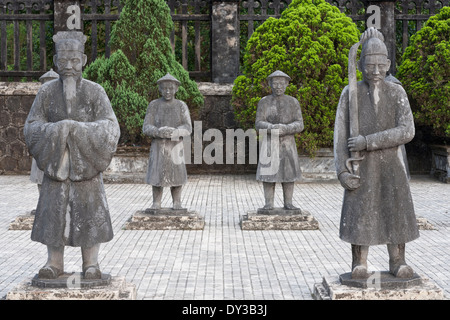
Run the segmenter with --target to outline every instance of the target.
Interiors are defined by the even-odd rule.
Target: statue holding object
[[[398,82],[390,81],[393,77],[386,77],[390,64],[383,35],[374,28],[369,28],[361,37],[361,41],[354,45],[350,51],[349,60],[349,85],[343,90],[338,107],[336,116],[334,138],[335,162],[338,178],[345,190],[340,225],[340,238],[352,244],[352,278],[358,279],[368,278],[367,261],[369,246],[386,244],[389,256],[389,272],[397,278],[411,278],[414,274],[413,269],[405,262],[405,243],[417,239],[419,235],[409,184],[409,173],[404,145],[413,139],[415,131],[412,113],[406,92]],[[362,81],[356,82],[356,53],[359,45],[363,45],[358,66],[364,76]]]
[[[148,107],[144,121],[143,128],[143,133],[153,139],[151,144],[148,169],[146,177],[146,183],[152,185],[153,199],[151,210],[160,210],[163,191],[163,187],[170,187],[173,201],[173,210],[182,210],[181,197],[182,185],[187,182],[187,172],[184,158],[183,137],[189,137],[192,131],[192,125],[188,107],[185,102],[175,98],[180,82],[169,73],[157,81],[162,98],[151,101]]]

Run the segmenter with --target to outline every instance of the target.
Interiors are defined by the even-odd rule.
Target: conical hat
[[[290,81],[291,79],[287,74],[279,70],[278,70],[274,72],[267,77],[268,81],[269,80],[275,77],[283,77],[289,80]]]
[[[178,80],[174,77],[168,73],[166,75],[158,80],[157,79],[157,84],[159,84],[163,82],[170,81],[170,82],[174,82],[178,85],[180,85],[180,81]]]
[[[46,82],[54,79],[58,79],[59,77],[59,75],[52,69],[50,69],[50,70],[40,77],[39,80],[41,83],[45,83]]]

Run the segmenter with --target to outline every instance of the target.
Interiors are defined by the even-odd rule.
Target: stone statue
[[[404,145],[413,139],[415,131],[413,119],[407,95],[401,85],[385,77],[390,65],[383,35],[374,28],[369,28],[361,37],[361,41],[352,47],[349,57],[349,84],[342,92],[336,115],[334,138],[335,164],[339,180],[345,189],[340,226],[340,238],[352,245],[352,279],[363,279],[369,276],[367,269],[367,258],[369,246],[387,244],[389,259],[389,272],[397,278],[411,278],[415,272],[405,263],[405,243],[417,239],[419,235],[409,184],[409,175]],[[356,51],[362,43],[361,56],[357,66],[363,73],[363,81],[356,82]]]
[[[31,235],[31,239],[47,245],[48,251],[48,262],[39,270],[38,277],[42,279],[56,279],[64,273],[64,246],[81,247],[82,259],[82,274],[85,279],[98,279],[102,276],[98,263],[98,254],[101,243],[109,241],[114,237],[101,173],[108,167],[115,152],[120,134],[119,126],[109,100],[103,88],[97,84],[82,78],[82,67],[86,64],[87,58],[83,51],[86,38],[80,31],[62,31],[53,36],[56,49],[54,63],[60,77],[42,85],[33,103],[24,128],[25,139],[31,155],[35,158],[37,165],[44,173],[41,190]]]
[[[37,184],[39,193],[40,193],[42,181],[43,180],[44,172],[38,168],[37,163],[36,165],[36,161],[33,157],[30,175],[30,181]],[[43,84],[49,81],[59,78],[59,75],[51,69],[50,70],[39,78],[39,79],[42,85]],[[32,214],[36,213],[33,209]]]
[[[162,97],[158,99],[151,101],[148,107],[144,121],[143,128],[143,133],[153,139],[151,144],[148,169],[146,177],[146,183],[152,185],[153,199],[153,203],[150,209],[158,210],[161,209],[161,201],[164,187],[170,187],[173,201],[173,209],[177,210],[182,209],[181,200],[181,193],[182,185],[186,183],[187,179],[186,167],[184,157],[183,140],[179,138],[190,136],[192,129],[192,125],[189,110],[186,104],[182,101],[175,99],[175,95],[180,84],[179,80],[168,74],[158,80],[157,83]]]
[[[284,94],[291,78],[283,72],[276,71],[267,77],[272,90],[272,94],[261,99],[257,107],[255,127],[259,131],[260,135],[265,129],[267,134],[262,136],[262,141],[256,176],[256,179],[263,182],[263,186],[265,199],[265,206],[261,209],[266,210],[270,210],[274,209],[274,197],[275,185],[277,182],[282,184],[284,199],[284,209],[291,210],[299,210],[293,204],[293,198],[294,184],[296,180],[300,179],[301,175],[297,149],[294,135],[301,132],[304,128],[300,105],[297,99]]]

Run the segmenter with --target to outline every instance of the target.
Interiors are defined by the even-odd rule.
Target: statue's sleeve
[[[304,128],[303,118],[302,117],[301,108],[298,100],[292,97],[293,109],[293,121],[289,124],[287,124],[287,129],[286,134],[294,134],[302,132]]]
[[[92,97],[93,105],[95,112],[94,121],[86,122],[75,122],[68,139],[70,158],[70,179],[74,181],[78,181],[91,179],[99,173],[107,169],[116,150],[120,134],[120,130],[119,125],[108,98],[105,92],[101,86],[97,85],[96,91],[89,94],[96,94]]]
[[[25,141],[27,145],[29,152],[36,161],[38,168],[42,170],[46,175],[55,180],[62,181],[68,178],[69,174],[69,169],[67,147],[67,141],[69,134],[69,127],[61,122],[49,122],[47,115],[49,102],[48,100],[52,93],[48,86],[42,86],[36,96],[26,120],[24,130]]]
[[[334,155],[336,171],[337,177],[343,172],[348,172],[348,171],[345,165],[346,160],[351,156],[348,149],[349,127],[349,105],[348,86],[344,88],[344,89],[341,95],[337,109],[335,121],[334,134]]]
[[[256,130],[264,129],[268,129],[271,124],[271,123],[266,120],[265,108],[266,102],[266,100],[267,99],[263,98],[258,102],[256,114],[255,125]]]
[[[396,127],[372,134],[366,136],[367,146],[367,150],[370,151],[395,147],[409,142],[413,139],[415,132],[414,122],[412,113],[406,93],[402,87],[398,86],[399,93],[397,96],[397,100],[394,104],[395,109]]]
[[[181,122],[182,124],[176,128],[179,130],[180,136],[189,136],[192,132],[192,124],[188,107],[187,107],[186,103],[185,103],[181,101]]]
[[[157,138],[158,136],[158,130],[159,128],[155,126],[155,117],[156,109],[155,111],[156,105],[155,100],[154,100],[149,103],[144,120],[143,127],[143,134],[148,136],[152,138]]]

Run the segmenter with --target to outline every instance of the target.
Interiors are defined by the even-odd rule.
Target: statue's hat
[[[275,77],[283,77],[287,79],[289,81],[292,79],[285,73],[279,70],[278,70],[274,72],[267,77],[268,81],[269,80]]]
[[[373,55],[377,54],[388,55],[387,48],[384,42],[384,37],[382,33],[375,28],[371,27],[364,32],[361,37],[362,49],[361,53],[361,57],[368,55]]]
[[[168,73],[166,75],[158,80],[157,79],[157,84],[159,84],[163,82],[168,82],[166,81],[174,82],[178,85],[180,85],[180,81],[178,80],[174,77]]]
[[[52,69],[50,69],[50,70],[40,77],[39,80],[42,84],[46,82],[54,79],[58,79],[59,77],[59,75]]]
[[[84,45],[87,39],[87,38],[82,32],[78,31],[60,31],[55,35],[53,37],[53,41],[55,42],[56,52],[60,50],[75,50],[84,53]]]

